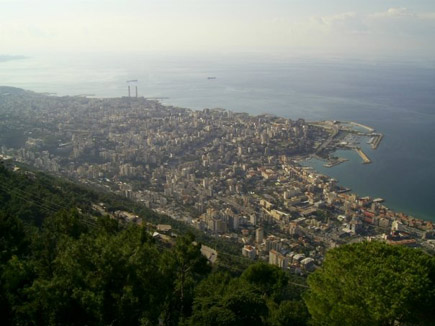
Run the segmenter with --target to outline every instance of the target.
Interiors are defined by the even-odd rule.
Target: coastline
[[[377,148],[383,139],[383,135],[375,132],[375,129],[366,125],[363,125],[357,122],[341,121],[334,121],[325,120],[318,122],[311,122],[318,125],[322,124],[332,130],[332,140],[340,133],[335,130],[334,132],[334,124],[339,123],[345,130],[349,132],[348,135],[355,137],[367,137],[375,135],[379,135],[376,148]],[[328,149],[328,143],[324,148],[329,154],[341,149],[351,149],[351,147],[345,140],[345,144],[339,144],[340,146]],[[345,159],[333,160],[329,159],[326,163],[328,167],[332,168],[345,162],[349,159]],[[361,128],[365,129],[365,132],[349,127],[349,126]],[[420,219],[432,221],[432,218],[421,218]],[[252,116],[255,116],[255,114],[247,113]],[[387,196],[380,196],[385,197],[389,200]],[[140,98],[145,99],[144,96]],[[327,171],[325,174],[329,175]],[[366,156],[369,157],[370,154]],[[325,157],[320,157],[323,159]],[[334,176],[330,176],[331,178]],[[338,180],[340,181],[340,177]],[[345,185],[349,186],[348,184]],[[379,194],[376,195],[379,196]]]
[[[322,162],[320,166],[330,169],[343,164],[348,164],[351,159],[344,157],[336,157],[335,154],[339,151],[355,152],[361,160],[360,164],[365,165],[373,163],[373,162],[366,150],[361,147],[359,143],[364,144],[364,139],[369,137],[369,141],[366,142],[372,151],[378,149],[381,143],[384,138],[384,134],[377,131],[373,127],[353,121],[342,121],[334,120],[330,121],[325,121],[317,122],[311,121],[310,123],[314,125],[323,127],[331,130],[331,138],[326,141],[329,145],[334,138],[338,135],[341,129],[354,135],[358,138],[352,138],[352,142],[341,142],[336,148],[330,148],[326,155],[322,156],[316,155],[311,155],[300,161],[308,162],[314,159]],[[405,219],[433,222],[433,218],[429,218],[419,217],[418,214],[406,214],[399,209],[389,208],[388,201],[382,198],[377,198],[382,200],[377,202],[386,202],[384,207],[392,212],[401,216]],[[331,179],[335,180],[336,179],[327,172],[329,171],[322,172],[309,164],[301,166],[308,166],[312,168],[318,173],[322,175],[326,175]],[[347,128],[348,125],[366,130],[366,132],[362,132],[361,130],[354,130]],[[359,196],[364,196],[354,191],[351,192]],[[350,185],[346,184],[342,186],[347,189]],[[376,197],[376,195],[371,195],[369,194],[365,196]],[[338,126],[335,130],[333,126]],[[340,183],[340,179],[336,180]]]
[[[317,173],[321,175],[326,175],[329,179],[337,180],[338,184],[355,194],[359,196],[369,196],[376,199],[380,194],[375,192],[367,191],[362,192],[354,189],[351,184],[347,181],[345,177],[335,176],[333,172],[342,169],[341,165],[348,165],[349,169],[352,170],[352,166],[363,166],[367,165],[360,161],[360,157],[354,150],[338,150],[338,152],[347,152],[351,158],[344,158],[342,162],[328,166],[328,160],[317,156],[310,156],[300,160],[299,163],[303,166],[310,168]],[[382,201],[387,209],[398,214],[409,217],[411,219],[423,221],[434,222],[434,218],[430,216],[421,218],[419,214],[409,212],[405,213],[402,209],[394,207],[388,199],[388,197],[381,196]],[[355,152],[355,156],[351,154]],[[376,161],[372,164],[376,165]]]
[[[414,218],[403,213],[397,213],[381,203],[385,200],[377,195],[366,196],[342,186],[328,173],[324,175],[295,161],[309,157],[326,158],[331,164],[345,161],[332,155],[339,150],[355,153],[361,141],[373,134],[374,128],[361,130],[349,122],[323,121],[308,123],[303,119],[293,120],[269,114],[255,115],[221,109],[195,110],[164,105],[144,98],[118,98],[107,100],[70,97],[53,97],[16,91],[6,98],[5,113],[14,112],[13,116],[4,115],[3,125],[10,125],[19,120],[25,129],[30,128],[37,122],[45,128],[39,130],[39,135],[29,134],[17,149],[2,146],[1,152],[12,157],[16,161],[100,187],[106,187],[115,193],[133,199],[206,232],[225,234],[247,230],[271,223],[278,225],[279,233],[290,234],[288,241],[289,247],[297,229],[313,242],[320,240],[325,248],[363,239],[396,239],[393,228],[399,224],[407,229],[415,245],[425,242],[425,233],[433,229],[432,222]],[[22,106],[23,101],[32,100],[32,106]]]
[[[394,66],[379,62],[375,66],[369,60],[356,67],[353,62],[337,61],[333,65],[320,59],[315,66],[311,59],[271,63],[268,58],[254,65],[250,62],[241,61],[233,62],[231,57],[217,62],[205,58],[202,65],[192,62],[169,61],[165,59],[146,57],[151,63],[155,59],[161,64],[145,65],[140,69],[132,63],[139,57],[112,56],[114,65],[94,60],[78,65],[75,55],[67,59],[54,55],[50,57],[32,57],[24,70],[22,59],[2,63],[0,72],[4,84],[42,92],[55,92],[61,96],[92,93],[102,98],[124,97],[127,93],[126,79],[139,79],[139,95],[162,98],[162,104],[201,110],[207,107],[223,107],[238,112],[261,113],[265,111],[289,118],[301,117],[309,121],[334,120],[358,122],[382,131],[386,138],[380,143],[380,151],[374,152],[364,143],[362,148],[374,163],[367,165],[360,164],[361,160],[354,151],[345,155],[355,160],[326,169],[321,167],[322,172],[331,175],[362,194],[374,194],[386,198],[393,209],[435,221],[435,206],[431,195],[435,181],[435,171],[432,167],[435,160],[435,151],[430,140],[435,138],[433,107],[435,92],[427,87],[434,84],[434,74],[405,64]],[[216,80],[211,83],[206,80],[206,76],[217,76]],[[322,78],[315,78],[327,74],[330,78],[327,84]],[[64,74],[65,62],[70,68],[70,74]]]

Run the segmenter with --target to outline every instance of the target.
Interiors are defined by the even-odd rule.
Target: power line
[[[27,197],[31,197],[35,195],[35,194],[27,192],[21,189],[17,188],[9,188],[8,185],[0,180],[0,189],[7,193],[15,192],[15,196],[27,202],[35,205],[49,213],[56,213],[62,209],[68,209],[69,207],[62,206],[55,203],[44,203],[38,202],[34,199],[25,198]],[[220,261],[219,265],[234,271],[240,271],[244,269],[233,266],[235,265],[231,266]],[[80,220],[88,226],[96,227],[96,224],[88,219],[86,219],[80,215]],[[233,258],[240,259],[240,256],[224,252],[219,252],[218,250],[218,255],[228,256]],[[293,282],[287,282],[290,284],[306,288],[310,288],[306,285]],[[217,245],[218,241],[217,242],[215,238],[215,245]]]
[[[53,213],[57,212],[61,209],[65,209],[65,207],[62,207],[58,205],[55,206],[59,206],[55,208],[53,204],[38,202],[36,199],[32,198],[31,194],[24,191],[16,188],[12,189],[0,183],[0,186],[4,192],[13,194],[15,196],[23,200],[33,204],[41,208],[49,211]]]
[[[12,194],[16,197],[29,203],[31,203],[48,212],[53,213],[58,212],[54,208],[46,206],[42,205],[44,204],[39,203],[32,199],[26,198],[23,194],[17,193],[11,193],[16,190],[14,189],[9,189],[0,184],[0,190],[8,194]]]
[[[241,269],[234,266],[231,266],[220,261],[219,260],[219,265],[225,267],[234,271],[240,271],[244,269],[242,267]],[[219,252],[218,251],[218,256],[220,255],[233,257],[239,259],[240,259],[240,257],[229,253]],[[307,285],[293,282],[288,281],[290,282],[287,283],[297,286],[306,288],[310,288]]]
[[[43,203],[31,198],[35,195],[18,188],[10,188],[4,183],[0,182],[0,190],[8,194],[12,194],[18,198],[34,205],[45,211],[45,212],[54,214],[58,212],[62,209],[66,210],[70,208],[53,203]],[[89,226],[95,226],[96,224],[91,221],[80,215],[80,218],[82,222]]]
[[[25,195],[31,196],[35,196],[35,194],[33,193],[27,192],[19,188],[12,188],[14,189],[9,189],[17,192],[18,192]],[[62,209],[66,207],[59,205],[55,203],[51,203],[48,205],[51,205],[53,207],[57,207],[58,209]],[[8,186],[7,184],[0,181],[0,185],[2,185],[7,188],[8,188]]]

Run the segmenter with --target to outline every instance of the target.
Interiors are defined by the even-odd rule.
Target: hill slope
[[[305,306],[300,299],[300,292],[290,285],[288,275],[276,267],[263,264],[254,264],[238,278],[219,271],[223,268],[215,267],[212,274],[210,264],[200,251],[201,244],[195,242],[193,234],[189,233],[167,241],[156,240],[151,235],[153,227],[151,223],[127,223],[115,218],[113,212],[125,209],[139,214],[139,221],[170,222],[167,218],[121,198],[81,187],[66,181],[23,169],[13,172],[0,165],[0,309],[4,324],[13,325],[155,325],[159,323],[166,325],[209,325],[210,319],[229,318],[226,325],[242,325],[248,323],[266,326],[283,303],[300,310],[297,314],[291,313],[288,318],[299,319],[304,323],[308,316]],[[208,316],[210,303],[215,306],[214,315]],[[107,211],[102,213],[95,207],[106,207]],[[251,307],[257,307],[259,311],[251,312]],[[173,224],[178,233],[177,223]],[[104,205],[97,206],[101,201]]]

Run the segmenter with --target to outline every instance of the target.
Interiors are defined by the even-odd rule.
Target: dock
[[[345,162],[349,160],[345,158],[338,158],[333,160],[327,160],[329,161],[322,166],[329,168],[330,168]]]
[[[362,159],[363,160],[363,164],[367,164],[371,163],[371,161],[369,157],[360,149],[362,148],[355,147],[354,149]]]
[[[373,132],[376,130],[374,129],[373,128],[366,125],[360,123],[354,122],[353,123],[352,121],[348,123],[354,126],[357,126],[365,129],[369,131],[369,132]]]
[[[377,147],[378,147],[380,143],[383,138],[383,134],[380,133],[378,134],[373,135],[372,141],[370,142],[372,150],[373,149],[377,149]]]

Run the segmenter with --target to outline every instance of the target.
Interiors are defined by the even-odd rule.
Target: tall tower
[[[130,98],[132,94],[131,93],[131,85],[133,84],[135,87],[135,96],[137,99],[138,95],[138,88],[137,86],[138,80],[127,80],[128,90],[128,97]]]
[[[264,233],[263,228],[258,228],[256,231],[256,243],[261,244],[263,242],[264,238]]]

